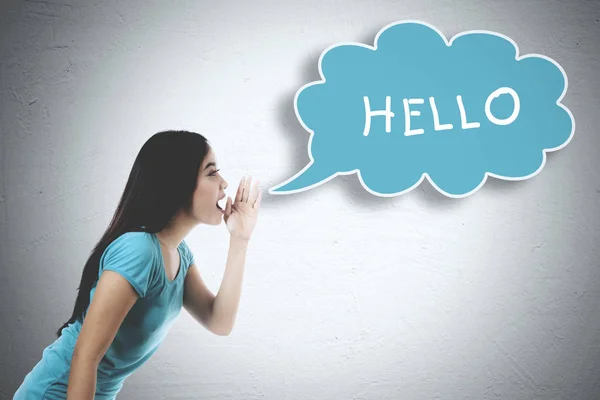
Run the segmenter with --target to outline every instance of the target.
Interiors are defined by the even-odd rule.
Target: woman
[[[217,202],[225,197],[224,191],[228,185],[218,172],[214,153],[203,135],[186,131],[164,131],[154,135],[144,144],[136,158],[115,215],[84,267],[72,316],[57,332],[58,338],[43,351],[42,359],[25,378],[13,399],[114,399],[122,387],[125,379],[145,362],[156,351],[182,307],[214,334],[227,335],[232,331],[238,307],[247,246],[256,222],[262,194],[258,189],[258,181],[250,188],[251,178],[242,178],[234,201],[228,197],[223,208]],[[223,281],[216,296],[207,289],[184,238],[199,223],[218,225],[223,218],[230,233],[229,251]]]

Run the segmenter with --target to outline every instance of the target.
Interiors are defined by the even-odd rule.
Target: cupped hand
[[[259,182],[257,179],[252,186],[252,192],[250,184],[252,180],[252,176],[244,176],[240,181],[234,202],[229,196],[225,208],[224,219],[225,223],[231,235],[231,236],[245,240],[249,240],[251,236],[257,220],[258,213],[262,198],[262,193],[259,189]]]

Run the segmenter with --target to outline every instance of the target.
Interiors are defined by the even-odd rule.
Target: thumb
[[[225,210],[225,218],[227,218],[231,215],[232,211],[232,201],[231,197],[228,197],[227,200]]]

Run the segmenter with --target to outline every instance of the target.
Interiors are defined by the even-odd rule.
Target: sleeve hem
[[[134,289],[137,293],[139,297],[143,297],[146,295],[145,294],[139,284],[128,274],[119,269],[108,266],[103,269],[103,271],[105,271],[109,270],[117,273],[124,277]]]

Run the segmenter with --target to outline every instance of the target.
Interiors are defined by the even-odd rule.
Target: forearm
[[[67,400],[93,400],[95,395],[96,382],[97,376],[97,364],[82,357],[78,357],[74,354],[71,364],[68,383]]]
[[[238,239],[231,235],[226,265],[223,279],[217,294],[213,302],[211,320],[211,330],[225,334],[229,334],[233,328],[240,300],[245,261],[248,244],[248,240]]]

